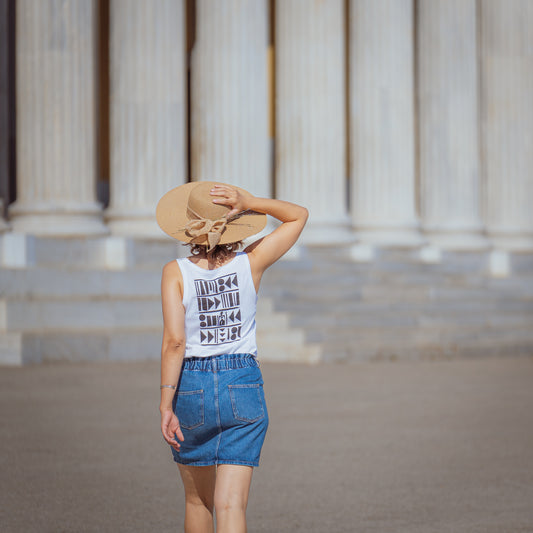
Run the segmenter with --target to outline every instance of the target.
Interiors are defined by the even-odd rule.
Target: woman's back
[[[177,259],[183,279],[183,295],[182,302],[185,308],[185,322],[186,342],[185,357],[205,357],[227,353],[249,353],[257,355],[255,316],[256,312],[257,296],[252,276],[248,255],[244,252],[238,252],[235,257],[218,268],[210,269],[203,268],[192,262],[190,258]]]

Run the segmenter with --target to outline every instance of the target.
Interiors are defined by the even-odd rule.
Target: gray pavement
[[[255,469],[248,514],[249,532],[504,533],[533,532],[533,357],[510,357],[496,359],[305,366],[263,363],[262,367],[271,422],[259,468]],[[59,363],[0,369],[1,441],[0,532],[182,532],[183,493],[175,464],[159,430],[159,362]]]

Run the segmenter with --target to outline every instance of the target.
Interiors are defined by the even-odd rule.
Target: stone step
[[[427,268],[444,273],[460,272],[483,273],[487,270],[489,255],[490,251],[464,251],[460,252],[446,251],[441,251],[440,261],[428,263],[422,260],[420,250],[416,248],[412,249],[399,249],[375,248],[373,257],[367,261],[359,262],[352,261],[350,247],[330,249],[315,247],[309,247],[304,258],[314,266],[319,264],[321,269],[325,269],[329,267],[342,269],[346,266],[355,265],[362,269],[376,267],[383,271],[396,272],[408,272],[422,271]]]
[[[32,269],[16,270],[2,270],[1,289],[3,297],[16,298],[100,298],[123,297],[153,297],[160,295],[161,272],[152,271],[130,270],[119,272],[92,269],[82,270],[59,270],[52,267],[41,267]]]
[[[464,346],[473,346],[477,345],[488,346],[492,343],[498,344],[500,341],[505,344],[516,342],[523,346],[529,346],[531,355],[533,351],[533,336],[530,328],[518,325],[517,327],[497,328],[468,326],[461,329],[438,327],[423,330],[419,329],[405,330],[389,327],[387,331],[377,327],[369,327],[364,330],[354,332],[352,336],[348,338],[332,334],[325,335],[320,339],[309,336],[308,341],[315,342],[322,345],[322,352],[324,356],[334,354],[342,354],[349,357],[353,350],[363,348],[386,352],[402,349],[416,348],[435,349],[435,347],[444,347],[459,350]]]
[[[516,252],[510,255],[511,270],[514,275],[529,274],[530,276],[533,272],[533,253],[524,253]]]
[[[332,299],[317,301],[306,301],[295,297],[278,299],[274,298],[277,311],[290,313],[293,317],[309,316],[314,314],[320,316],[328,315],[345,316],[361,312],[371,313],[392,310],[410,313],[422,313],[426,311],[436,311],[440,309],[462,311],[460,309],[476,311],[484,308],[495,311],[513,309],[530,309],[533,303],[533,299],[528,297],[521,298],[497,295],[482,294],[475,298],[466,296],[462,299],[425,299],[407,298],[398,300],[382,298],[369,300],[353,297],[347,301]]]
[[[507,297],[521,299],[533,299],[533,279],[519,283],[516,279],[505,283],[495,280],[489,285],[464,287],[421,284],[413,286],[405,282],[396,284],[386,283],[353,282],[349,279],[335,280],[328,285],[312,285],[300,282],[280,284],[274,285],[268,278],[263,281],[259,296],[304,303],[317,301],[322,304],[331,301],[338,302],[344,300],[362,299],[367,300],[405,300],[413,302],[420,302],[431,298],[444,299],[481,298],[485,300],[502,294]],[[96,270],[71,270],[61,271],[46,267],[18,270],[1,270],[1,296],[11,298],[71,298],[148,297],[159,297],[160,285],[160,272],[135,270],[119,272]]]
[[[349,302],[337,303],[333,301],[311,307],[306,303],[301,305],[288,301],[276,302],[277,310],[297,311],[291,313],[291,320],[306,320],[315,314],[322,317],[325,313],[336,320],[346,318],[363,316],[400,315],[418,316],[422,314],[448,315],[453,314],[464,315],[472,313],[517,312],[529,312],[533,310],[533,300],[527,299],[522,300],[498,297],[488,299],[461,299],[423,302],[415,305],[411,302],[405,301],[373,301],[353,300]]]
[[[311,314],[294,316],[290,316],[290,325],[299,328],[315,333],[330,330],[346,330],[348,335],[357,327],[379,326],[385,328],[392,326],[421,327],[445,326],[446,327],[465,324],[480,325],[500,325],[504,326],[516,324],[533,325],[533,308],[528,311],[501,312],[497,313],[489,311],[474,313],[466,311],[460,313],[454,312],[445,313],[438,310],[424,313],[412,311],[402,313],[387,311],[376,313],[359,312],[348,315],[336,314]]]
[[[266,274],[263,276],[262,289],[268,291],[279,294],[288,289],[299,294],[309,293],[322,295],[330,291],[342,294],[343,290],[356,287],[399,288],[438,288],[442,290],[464,290],[477,289],[495,291],[507,291],[513,294],[524,290],[533,295],[533,275],[524,274],[515,278],[499,279],[476,276],[460,275],[454,275],[445,277],[434,273],[426,273],[422,275],[389,275],[379,272],[366,275],[355,274],[346,274],[342,276],[329,276],[307,273],[297,277],[289,278],[282,276],[271,276]]]
[[[258,327],[257,332],[257,340],[258,350],[263,360],[274,361],[279,362],[283,361],[290,362],[298,362],[317,363],[321,358],[321,348],[318,344],[306,342],[305,337],[305,333],[301,330],[294,329],[286,332],[281,331],[269,333]]]
[[[32,300],[22,299],[0,299],[0,331],[38,331],[51,330],[62,331],[70,329],[81,330],[129,328],[159,328],[162,323],[162,315],[160,297],[151,297],[143,299],[119,298],[85,299],[36,299]],[[258,301],[256,321],[259,327],[268,332],[282,331],[288,329],[288,315],[280,312],[273,312],[273,303],[266,298]]]
[[[330,341],[322,346],[322,360],[327,361],[348,361],[445,359],[461,357],[473,357],[500,356],[512,354],[529,356],[533,355],[533,336],[531,328],[517,328],[510,330],[488,330],[458,334],[448,336],[433,334],[425,338],[412,336],[402,337],[398,335],[388,338],[381,334],[377,334],[373,337],[366,337],[354,336],[351,343]]]
[[[0,335],[0,362],[5,365],[14,365],[58,361],[137,360],[160,359],[162,331],[158,329],[103,329],[90,331],[85,330],[26,332],[11,332]],[[259,361],[279,361],[315,363],[320,359],[320,347],[303,343],[303,335],[293,331],[285,333],[273,340],[271,335],[258,331],[257,340]]]
[[[159,357],[162,329],[160,296],[143,298],[68,298],[63,294],[64,298],[0,299],[0,364],[22,364],[52,360],[139,359]],[[289,326],[289,315],[273,311],[273,301],[263,297],[258,303],[256,319],[257,325],[257,340],[262,360],[316,362],[320,357],[320,347],[306,344],[303,330]]]
[[[519,356],[531,357],[533,344],[531,340],[523,340],[517,339],[505,340],[501,339],[496,342],[488,343],[479,342],[475,343],[455,343],[447,345],[443,343],[430,343],[418,345],[409,344],[390,346],[384,346],[374,343],[366,345],[359,345],[355,348],[343,347],[336,351],[331,348],[322,350],[322,361],[327,362],[345,362],[343,363],[374,361],[411,361],[452,359],[472,357],[498,357]]]
[[[302,303],[318,301],[322,304],[331,301],[351,300],[355,299],[392,300],[422,301],[433,297],[438,299],[473,298],[491,299],[493,295],[505,295],[511,298],[533,298],[533,277],[523,280],[492,280],[482,285],[479,280],[475,286],[459,286],[451,284],[438,283],[414,285],[406,281],[394,283],[381,281],[355,281],[351,278],[330,280],[328,284],[314,284],[301,280],[274,284],[270,279],[264,278],[259,295],[281,300],[298,301]],[[158,297],[160,289],[160,272],[144,270],[129,270],[122,272],[97,270],[93,269],[60,271],[49,266],[30,269],[12,269],[0,271],[0,289],[2,297],[17,298],[43,298],[48,297],[59,298]]]
[[[365,294],[371,297],[382,298],[390,295],[391,299],[402,298],[403,294],[413,292],[418,295],[428,294],[447,299],[451,298],[476,297],[476,293],[481,294],[483,298],[502,295],[512,298],[533,298],[533,276],[523,276],[517,279],[490,279],[478,277],[467,279],[463,277],[443,279],[432,275],[430,279],[426,280],[401,278],[387,279],[382,276],[364,279],[355,279],[352,275],[344,278],[334,278],[321,281],[312,277],[279,281],[275,282],[264,276],[260,293],[277,300],[285,298],[315,300],[347,299],[354,295]]]
[[[165,263],[178,257],[183,257],[188,254],[188,248],[173,240],[162,235],[162,239],[136,239],[112,236],[74,237],[40,237],[9,232],[0,235],[0,260],[3,265],[8,266],[14,263],[19,267],[46,266],[60,270],[68,269],[113,268],[127,269],[131,268],[152,269],[160,270]]]
[[[80,237],[37,237],[9,232],[0,236],[0,259],[4,264],[13,258],[5,255],[19,254],[28,265],[47,265],[59,269],[72,268],[116,268],[116,259],[120,256],[125,269],[135,268],[160,270],[164,263],[178,257],[185,257],[189,248],[162,234],[160,239],[127,238],[112,236]],[[300,247],[298,252],[278,262],[275,266],[278,270],[298,272],[309,270],[327,272],[334,274],[344,271],[373,271],[407,273],[430,271],[441,274],[452,273],[475,273],[481,275],[487,274],[491,250],[467,252],[441,251],[438,262],[428,263],[421,260],[421,253],[420,249],[375,248],[373,256],[368,262],[355,262],[351,255],[351,245],[332,247]],[[509,254],[509,262],[513,273],[533,272],[533,254],[515,252]]]

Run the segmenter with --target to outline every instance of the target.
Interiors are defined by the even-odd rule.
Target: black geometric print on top
[[[200,341],[202,345],[215,345],[233,342],[241,338],[241,321],[240,298],[237,273],[232,273],[213,280],[194,279],[199,313],[198,317],[200,329]]]

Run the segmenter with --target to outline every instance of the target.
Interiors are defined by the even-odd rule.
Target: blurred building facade
[[[31,262],[28,237],[101,238],[104,269],[128,266],[127,238],[165,239],[154,220],[155,204],[167,190],[191,180],[219,180],[239,185],[260,196],[272,196],[306,205],[312,215],[301,242],[308,245],[343,244],[353,261],[373,257],[371,250],[397,247],[418,251],[423,261],[440,261],[443,250],[488,253],[489,270],[509,275],[509,254],[533,252],[533,1],[522,0],[1,0],[0,29],[0,195],[3,203],[1,261],[6,268],[22,268]]]

